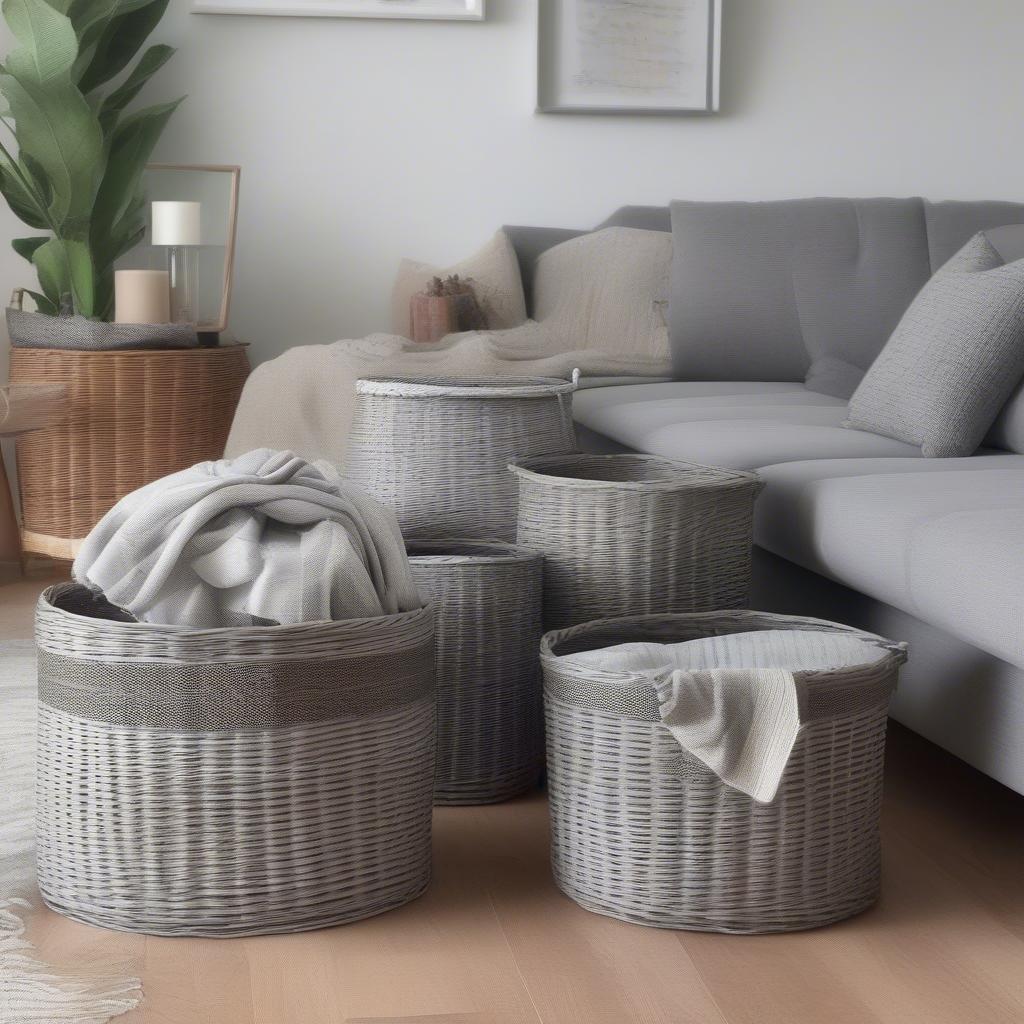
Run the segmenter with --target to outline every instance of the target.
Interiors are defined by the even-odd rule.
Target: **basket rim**
[[[555,653],[555,646],[566,640],[586,635],[602,628],[638,626],[657,623],[698,625],[703,622],[710,623],[728,618],[765,622],[765,629],[776,628],[811,629],[853,636],[884,651],[886,656],[871,665],[883,672],[897,668],[907,660],[907,643],[900,641],[893,641],[861,629],[828,620],[749,609],[730,609],[699,612],[646,614],[599,619],[544,633],[540,645],[540,658],[545,667],[556,668],[564,663],[566,656]],[[586,673],[603,679],[628,680],[654,688],[654,680],[668,673],[604,671],[587,667]],[[793,674],[799,678],[825,677],[849,669],[851,665],[833,669],[798,670]],[[732,632],[745,632],[742,627]],[[778,625],[769,625],[772,620]]]
[[[412,538],[406,540],[406,548],[410,563],[416,565],[428,565],[499,564],[504,563],[523,564],[542,560],[543,556],[539,551],[523,546],[498,540],[452,537],[436,538]],[[479,550],[465,553],[451,550],[460,547]],[[418,550],[436,548],[435,552]]]
[[[70,620],[81,633],[95,633],[101,639],[113,640],[133,635],[137,638],[147,633],[154,637],[185,641],[203,642],[221,638],[263,640],[300,638],[315,639],[320,635],[325,639],[335,639],[348,633],[361,634],[372,632],[375,626],[385,631],[405,625],[413,625],[433,615],[433,606],[429,602],[417,609],[383,616],[335,620],[313,620],[300,623],[259,626],[217,627],[194,627],[144,622],[125,622],[82,615],[59,607],[52,601],[61,594],[75,590],[91,592],[89,588],[72,580],[50,585],[41,593],[36,605],[36,615],[58,620]]]
[[[521,479],[541,483],[550,487],[595,490],[664,491],[691,489],[695,486],[693,475],[697,473],[705,474],[706,478],[700,482],[699,487],[716,488],[743,487],[762,484],[761,478],[756,472],[719,467],[639,453],[596,454],[577,452],[558,455],[540,456],[508,464],[508,470]],[[613,462],[643,464],[665,468],[666,476],[647,480],[609,480],[559,475],[546,471],[558,467],[608,464]]]
[[[79,359],[89,358],[98,359],[125,358],[156,358],[177,359],[218,358],[225,353],[234,354],[249,348],[251,343],[243,341],[230,341],[215,345],[186,348],[77,349],[67,348],[41,348],[26,346],[11,346],[12,359],[27,361],[37,358],[50,359],[61,357]],[[24,380],[17,383],[31,383]]]
[[[359,378],[356,382],[356,394],[387,397],[422,398],[448,397],[471,398],[523,398],[546,397],[570,394],[578,389],[579,370],[574,370],[571,379],[534,375],[525,376],[505,375],[456,376],[433,374],[417,375],[413,374],[373,375]]]

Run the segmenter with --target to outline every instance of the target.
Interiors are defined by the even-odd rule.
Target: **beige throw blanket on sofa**
[[[569,377],[575,367],[585,376],[663,376],[671,373],[664,308],[671,254],[671,237],[666,233],[614,227],[572,240],[544,253],[538,261],[534,287],[538,319],[508,330],[452,335],[433,345],[422,345],[394,335],[376,334],[363,339],[292,348],[277,358],[257,367],[247,382],[225,451],[229,458],[259,447],[289,450],[307,459],[326,459],[339,466],[344,458],[352,412],[355,381],[370,374],[445,375],[536,375]]]

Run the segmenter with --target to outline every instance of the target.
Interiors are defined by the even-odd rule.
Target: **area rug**
[[[26,934],[26,921],[41,905],[34,872],[34,822],[33,818],[36,663],[34,644],[30,641],[0,642],[0,1021],[4,1024],[102,1024],[134,1008],[142,998],[141,982],[130,974],[134,965],[107,962],[102,955],[89,956],[71,964],[46,964],[41,961]]]

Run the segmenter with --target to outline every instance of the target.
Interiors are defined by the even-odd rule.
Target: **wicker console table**
[[[220,458],[249,368],[245,345],[226,345],[209,349],[85,351],[50,349],[12,348],[10,370],[11,385],[50,383],[65,384],[68,390],[68,416],[62,422],[19,438],[16,445],[23,523],[23,550],[69,560],[97,521],[123,496],[155,479],[204,460]]]

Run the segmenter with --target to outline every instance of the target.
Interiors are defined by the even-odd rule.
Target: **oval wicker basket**
[[[244,345],[178,350],[81,351],[54,349],[12,348],[10,372],[11,384],[56,383],[68,386],[69,415],[62,422],[19,438],[16,445],[25,550],[70,559],[92,528],[119,499],[151,481],[202,461],[221,458],[237,404],[250,369]]]
[[[609,616],[735,608],[747,605],[751,571],[753,505],[762,485],[755,474],[673,461],[652,456],[575,454],[524,460],[509,467],[519,480],[518,543],[545,554],[544,623],[549,630]]]
[[[505,543],[453,540],[413,541],[408,544],[412,574],[421,594],[433,604],[436,613],[437,657],[438,748],[434,799],[437,804],[483,804],[509,799],[538,785],[544,755],[540,666],[542,556]]]
[[[395,510],[405,537],[459,537],[515,541],[516,489],[506,470],[507,463],[531,456],[573,451],[575,447],[571,397],[579,375],[573,381],[536,377],[481,377],[367,378],[357,382],[355,407],[345,467],[345,476]]]
[[[37,763],[37,852],[39,888],[48,906],[67,916],[101,926],[164,935],[238,935],[306,930],[364,918],[399,906],[417,897],[429,882],[435,721],[433,619],[431,608],[379,618],[283,626],[196,630],[115,620],[83,587],[63,583],[44,592],[37,607],[36,634],[39,651],[39,709]]]
[[[864,910],[878,899],[880,880],[879,815],[888,706],[906,646],[822,620],[743,611],[631,617],[594,622],[547,634],[542,641],[553,870],[558,887],[584,908],[624,920],[667,928],[746,933],[794,930],[827,925]],[[796,672],[802,727],[774,801],[764,805],[729,787],[702,764],[685,754],[661,722],[651,675],[600,673],[566,662],[564,655],[634,641],[672,643],[709,636],[768,629],[826,630],[855,636],[883,650],[880,661],[828,671]]]

